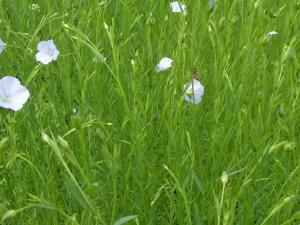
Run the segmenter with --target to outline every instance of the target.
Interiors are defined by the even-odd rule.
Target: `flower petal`
[[[54,51],[53,49],[53,53],[52,60],[55,60],[53,61],[57,60],[58,57],[60,53],[59,52],[56,48]]]
[[[173,60],[169,58],[165,57],[166,58],[162,58],[159,63],[156,67],[156,72],[161,72],[170,68],[171,68]]]
[[[210,0],[210,9],[213,9],[215,6],[215,0]]]
[[[42,52],[38,52],[36,55],[36,60],[44,64],[49,64],[52,60],[51,56],[50,56],[47,54]]]
[[[37,47],[38,51],[43,52],[48,52],[49,49],[49,45],[48,41],[41,41],[38,45]]]
[[[20,85],[20,81],[15,77],[9,76],[4,76],[0,81],[0,95],[10,95],[15,93],[18,89]]]
[[[23,86],[20,86],[17,92],[9,98],[9,101],[17,104],[25,104],[27,101],[30,95],[30,94],[27,88]]]
[[[2,53],[5,47],[5,43],[0,39],[0,55]]]
[[[203,98],[196,95],[192,96],[185,95],[185,100],[188,102],[195,104],[199,104],[201,101],[202,99]]]
[[[269,38],[273,36],[278,35],[278,32],[274,31],[270,31],[272,32],[268,32],[267,35]]]
[[[186,5],[182,4],[179,2],[177,1],[172,2],[170,3],[170,7],[172,11],[172,12],[177,13],[186,12]]]
[[[21,109],[28,99],[30,95],[30,94],[27,88],[21,85],[19,80],[17,78],[10,76],[6,76],[1,79],[0,80],[0,107],[8,109],[13,109],[11,110],[17,111]]]
[[[0,102],[0,107],[7,109],[10,109],[14,111],[18,111],[24,106],[21,104],[15,103],[3,102],[1,99]]]

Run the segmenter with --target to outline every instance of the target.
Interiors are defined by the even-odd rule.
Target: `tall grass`
[[[124,223],[142,225],[247,224],[275,225],[300,224],[300,173],[299,169],[300,105],[299,23],[300,2],[295,0],[247,0],[217,1],[214,10],[209,9],[209,0],[186,0],[187,15],[171,13],[168,1],[56,0],[39,0],[35,2],[28,0],[1,0],[0,5],[0,34],[7,47],[0,56],[0,76],[16,74],[31,92],[30,100],[20,112],[0,111],[0,214],[3,224],[26,224],[119,225]],[[183,85],[189,81],[194,67],[199,69],[205,90],[201,104],[192,106],[183,100]],[[59,60],[46,66],[38,64],[35,60],[36,46],[39,41],[53,38],[60,52]],[[159,74],[155,73],[154,67],[162,57],[172,57],[174,61],[172,69]],[[32,3],[39,3],[40,11],[29,10]],[[274,30],[280,34],[269,38],[265,35]]]

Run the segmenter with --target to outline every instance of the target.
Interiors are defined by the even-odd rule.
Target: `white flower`
[[[170,7],[172,11],[172,12],[177,13],[186,12],[186,5],[183,4],[177,1],[172,2],[170,3]]]
[[[161,72],[170,68],[171,68],[173,60],[169,58],[165,57],[161,59],[159,63],[156,67],[156,72]]]
[[[204,92],[204,88],[202,84],[201,84],[199,80],[193,79],[194,80],[190,82],[184,86],[185,92],[185,100],[188,102],[195,104],[197,104],[201,102],[201,98]]]
[[[5,43],[0,39],[0,55],[2,53],[5,47]]]
[[[30,95],[30,94],[27,88],[21,85],[19,80],[17,78],[10,76],[6,76],[1,79],[0,80],[0,107],[13,110],[13,111],[17,111],[20,110],[27,101]]]
[[[274,31],[270,31],[272,32],[268,32],[267,35],[270,39],[272,36],[278,35],[278,32]]]
[[[52,39],[47,41],[42,41],[38,44],[37,49],[38,49],[38,53],[36,55],[36,60],[44,64],[48,64],[52,61],[55,61],[57,58],[59,54],[59,52],[56,47]]]

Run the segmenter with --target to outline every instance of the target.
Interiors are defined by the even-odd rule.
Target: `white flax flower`
[[[184,97],[186,101],[194,104],[198,104],[201,102],[202,96],[204,93],[204,88],[202,84],[201,84],[199,80],[193,79],[194,80],[190,82],[184,86],[185,91],[185,95]]]
[[[30,95],[30,94],[27,88],[21,85],[20,81],[15,77],[10,76],[6,76],[1,79],[0,80],[0,107],[7,109],[12,109],[10,110],[16,111],[20,110],[27,101]]]
[[[5,44],[0,38],[0,55],[2,53],[5,48]]]
[[[177,1],[172,2],[170,3],[170,7],[172,11],[172,12],[177,13],[186,13],[186,5],[183,4]]]
[[[166,70],[172,67],[172,62],[174,61],[170,58],[165,57],[161,59],[159,63],[156,67],[156,72],[158,73]]]
[[[44,64],[48,64],[53,61],[57,60],[57,58],[59,54],[59,52],[56,47],[53,40],[49,40],[47,41],[42,41],[38,44],[37,49],[38,49],[38,53],[36,55],[36,60]]]

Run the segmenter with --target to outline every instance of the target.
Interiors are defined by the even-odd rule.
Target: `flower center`
[[[48,52],[51,57],[55,56],[54,55],[54,51],[53,50],[49,50],[49,52]]]
[[[193,94],[193,90],[192,89],[188,89],[187,91],[186,89],[186,94],[191,97]]]
[[[2,100],[4,103],[8,103],[9,101],[9,99],[7,95],[3,95],[5,96],[2,96]]]

